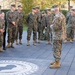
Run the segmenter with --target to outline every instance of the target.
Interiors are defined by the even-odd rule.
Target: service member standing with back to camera
[[[60,13],[60,11],[58,5],[54,5],[53,7],[55,16],[53,22],[51,26],[50,26],[52,31],[53,43],[52,41],[53,45],[52,43],[53,47],[53,55],[55,60],[53,60],[55,61],[51,63],[50,68],[59,68],[60,66],[60,61],[62,48],[62,34],[63,30],[62,32],[63,19],[62,15],[64,14]]]

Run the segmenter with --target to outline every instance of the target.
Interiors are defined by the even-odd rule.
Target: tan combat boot
[[[64,40],[63,43],[67,43],[67,40]]]
[[[27,46],[30,46],[30,41],[27,41]]]
[[[3,47],[0,47],[0,52],[4,52],[5,51],[1,48]]]
[[[19,44],[17,39],[16,41],[16,45],[18,45]]]
[[[11,46],[9,42],[6,47],[6,48],[10,48]]]
[[[21,44],[22,46],[22,41],[20,39],[19,44]]]
[[[56,62],[54,60],[52,63],[49,64],[52,65]]]
[[[60,66],[60,61],[59,61],[57,62],[55,62],[52,66],[51,64],[50,68],[60,68],[61,64]]]
[[[50,41],[48,41],[47,44],[50,44]]]
[[[36,42],[34,40],[33,45],[36,46]]]
[[[70,41],[70,38],[67,38],[67,41]]]
[[[14,43],[11,43],[11,47],[14,48]]]
[[[71,44],[73,42],[71,38],[70,40]]]

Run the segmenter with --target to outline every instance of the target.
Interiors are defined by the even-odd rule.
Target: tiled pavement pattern
[[[26,35],[27,35],[25,31],[23,35],[23,39],[22,42],[23,40],[23,45],[15,45],[15,47],[16,48],[12,49],[11,48],[6,50],[5,52],[1,53],[0,54],[0,60],[14,60],[29,62],[37,65],[39,68],[37,71],[29,75],[75,75],[75,41],[72,43],[63,44],[63,48],[61,58],[61,68],[57,69],[51,69],[49,68],[50,62],[54,61],[53,60],[52,47],[51,45],[46,45],[46,41],[42,41],[39,45],[38,43],[37,46],[33,46],[33,41],[31,41],[31,46],[27,47],[29,46],[26,46],[27,41],[26,40]]]

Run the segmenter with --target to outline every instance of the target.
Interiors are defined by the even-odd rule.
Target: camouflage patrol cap
[[[37,9],[40,9],[40,7],[38,6],[34,7]]]
[[[49,9],[48,7],[47,11],[51,11],[50,7]]]
[[[20,6],[19,4],[18,9],[19,7],[22,8],[21,4]]]
[[[45,14],[45,11],[40,12],[43,14]]]
[[[51,11],[51,9],[50,8],[46,8],[46,11]]]
[[[33,6],[32,10],[36,10],[35,6],[34,8]]]
[[[16,7],[16,5],[14,4],[10,5],[13,7]]]
[[[60,6],[57,5],[53,5],[52,8],[56,8]]]

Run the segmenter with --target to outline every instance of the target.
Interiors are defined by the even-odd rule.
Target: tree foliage
[[[23,7],[24,12],[25,10],[25,14],[29,14],[27,13],[31,12],[32,7],[36,6],[40,6],[41,10],[42,9],[50,8],[52,5],[57,4],[61,7],[59,8],[63,7],[64,7],[64,6],[69,0],[21,0]],[[70,0],[71,1],[75,2],[75,0]]]
[[[71,1],[75,2],[75,0],[21,0],[23,7],[24,13],[25,11],[25,16],[30,12],[31,12],[32,7],[36,6],[40,6],[41,10],[42,9],[50,8],[52,5],[57,4],[61,7],[59,8],[63,7],[64,9],[64,5],[70,1]],[[63,12],[66,16],[67,11],[63,9],[62,13]]]
[[[36,6],[40,6],[41,9],[50,8],[52,5],[57,4],[61,7],[64,3],[66,3],[67,0],[21,0],[23,7],[24,12],[25,10],[25,14],[29,13],[31,11],[32,7]]]
[[[33,6],[34,6],[33,2],[35,1],[33,0],[23,0],[21,1],[22,3],[23,9],[25,12],[25,14],[29,14],[27,13],[31,12]]]

